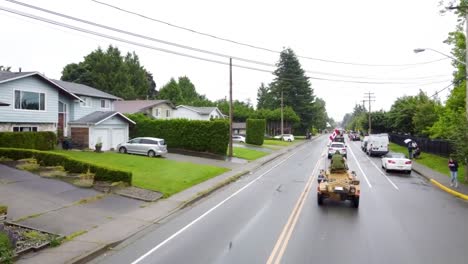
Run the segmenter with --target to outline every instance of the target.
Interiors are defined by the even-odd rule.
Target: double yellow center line
[[[267,264],[278,264],[280,263],[288,244],[291,236],[309,193],[314,180],[315,176],[318,172],[318,169],[321,162],[323,160],[324,154],[322,153],[321,158],[317,162],[312,173],[307,182],[305,187],[300,196],[294,207],[292,212],[279,237],[276,243],[270,256],[267,261]]]

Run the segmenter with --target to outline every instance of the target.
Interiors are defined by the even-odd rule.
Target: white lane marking
[[[136,264],[138,263],[163,246],[171,240],[173,239],[189,228],[219,207],[247,188],[267,174],[274,169],[282,164],[288,160],[298,152],[295,152],[259,176],[243,187],[222,201],[191,222],[175,233],[166,239],[133,262],[130,264]]]
[[[384,177],[392,184],[395,189],[399,190],[399,189],[396,184],[391,181],[389,177],[384,173],[382,172],[381,168],[378,167],[370,158],[366,156],[366,157],[370,162]]]
[[[368,184],[369,188],[372,188],[372,186],[363,170],[360,165],[356,157],[353,152],[351,147],[349,147],[349,149],[352,155],[355,160],[358,167],[363,175],[365,179]]]

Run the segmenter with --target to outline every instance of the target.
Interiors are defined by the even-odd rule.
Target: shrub
[[[66,171],[74,173],[87,173],[88,171],[95,174],[94,179],[98,181],[122,181],[131,184],[132,180],[132,173],[130,172],[118,170],[73,159],[65,155],[57,153],[43,151],[23,149],[4,148],[0,148],[0,156],[7,157],[16,160],[28,158],[35,158],[40,165],[45,166],[62,166]]]
[[[246,139],[246,143],[250,144],[259,145],[263,145],[266,126],[266,120],[264,119],[247,119],[246,126],[246,132],[247,136]]]
[[[12,244],[10,241],[9,236],[1,230],[0,231],[0,263],[13,263],[13,258],[14,254]]]
[[[8,207],[4,205],[1,205],[0,203],[0,215],[5,214],[7,213],[8,209]]]
[[[0,147],[11,148],[38,149],[36,150],[53,150],[57,142],[57,135],[53,132],[0,132]]]
[[[136,125],[131,127],[130,134],[131,137],[154,137],[161,138],[165,140],[169,148],[177,148],[201,152],[207,152],[221,155],[225,155],[227,150],[229,138],[229,123],[225,120],[204,121],[198,120],[175,119],[161,120],[151,119],[141,114],[136,114],[127,116],[136,122]]]

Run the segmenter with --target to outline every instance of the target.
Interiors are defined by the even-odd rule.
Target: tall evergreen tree
[[[177,82],[172,78],[171,79],[171,80],[159,90],[158,99],[170,100],[172,103],[176,105],[183,104],[183,101],[182,92]]]
[[[288,48],[281,52],[279,61],[277,64],[277,69],[272,73],[276,76],[274,80],[270,85],[271,92],[275,108],[280,107],[281,96],[283,96],[283,101],[285,106],[291,106],[296,114],[300,117],[299,130],[300,133],[304,133],[312,125],[313,111],[313,103],[314,99],[313,92],[309,80],[301,66],[300,63],[292,49]]]
[[[257,109],[274,109],[274,104],[272,95],[270,91],[269,87],[265,86],[264,83],[261,83],[261,85],[258,89],[257,94]]]

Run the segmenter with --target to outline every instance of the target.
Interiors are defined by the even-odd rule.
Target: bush
[[[177,148],[201,152],[207,152],[225,156],[227,150],[229,139],[229,123],[225,120],[204,121],[196,120],[177,119],[161,120],[151,119],[141,114],[128,115],[128,117],[136,122],[136,125],[131,127],[130,134],[130,138],[139,137],[154,137],[161,138],[165,140],[169,148]]]
[[[53,132],[0,132],[0,147],[11,148],[38,149],[36,150],[53,150],[57,142],[57,135]]]
[[[14,257],[13,250],[12,243],[11,243],[8,235],[2,231],[0,229],[0,263],[13,263],[13,255]]]
[[[247,119],[246,126],[246,132],[247,136],[246,139],[246,143],[250,144],[259,145],[263,145],[266,126],[266,120],[264,119]]]
[[[8,209],[8,207],[4,205],[1,205],[0,203],[0,215],[5,214],[7,213]]]
[[[16,160],[28,158],[35,158],[40,165],[45,166],[62,166],[66,171],[74,173],[87,173],[88,171],[95,174],[94,179],[98,181],[110,181],[114,182],[121,181],[131,184],[132,180],[132,173],[130,172],[118,170],[77,160],[71,158],[65,155],[57,153],[43,151],[23,149],[4,148],[0,148],[0,156],[7,157]]]

